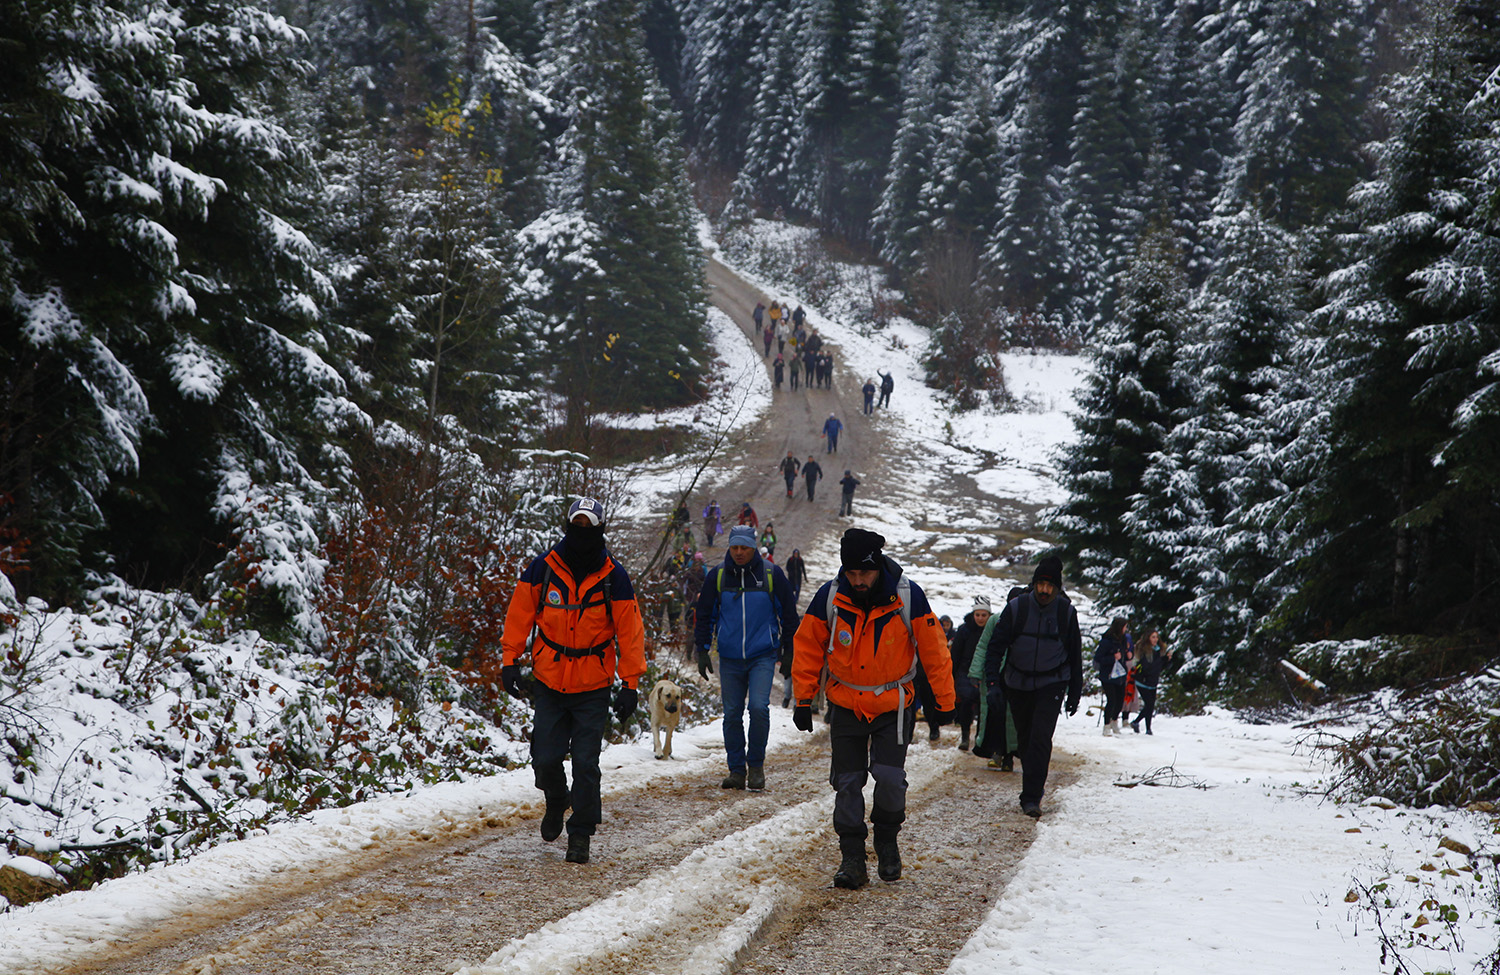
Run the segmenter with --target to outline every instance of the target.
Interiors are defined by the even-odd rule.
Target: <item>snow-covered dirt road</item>
[[[611,769],[606,751],[604,813],[589,865],[564,863],[562,841],[544,844],[537,833],[542,807],[524,769],[490,801],[438,815],[436,827],[366,829],[357,817],[333,850],[260,873],[252,885],[231,885],[183,910],[157,911],[154,927],[108,927],[92,945],[69,944],[66,956],[27,971],[126,973],[707,972],[936,972],[944,970],[996,901],[1036,831],[1017,806],[1018,775],[995,771],[957,747],[956,728],[930,744],[921,725],[908,762],[908,820],[901,837],[906,872],[900,881],[849,893],[830,886],[839,855],[832,830],[826,730],[808,736],[791,729],[789,711],[774,707],[766,793],[720,790],[724,762],[717,723],[679,736],[678,760]],[[977,524],[1001,510],[1015,522],[988,537],[1024,537],[1030,513],[979,493],[958,463],[950,476],[924,443],[933,431],[909,430],[898,413],[861,414],[854,355],[830,338],[840,370],[832,390],[780,391],[694,494],[716,493],[728,516],[747,498],[778,529],[780,561],[795,544],[807,555],[812,577],[802,601],[836,568],[837,538],[844,528],[879,516],[917,526],[918,534],[949,531],[949,544],[890,553],[963,580],[959,585],[1002,587],[973,545],[953,542],[952,514]],[[709,269],[713,301],[747,333],[758,290],[716,262]],[[790,448],[800,460],[813,453],[829,474],[809,504],[801,483],[789,499],[774,467]],[[862,479],[853,519],[837,518],[837,481],[847,466]],[[830,411],[847,424],[838,454],[826,454],[818,432]],[[1077,769],[1070,755],[1057,754],[1048,791],[1066,786]]]
[[[681,739],[688,758],[657,767],[647,784],[613,787],[606,767],[605,819],[587,866],[564,863],[562,842],[542,843],[538,834],[540,806],[517,807],[440,832],[377,837],[345,865],[305,875],[289,870],[237,897],[201,906],[97,951],[82,964],[46,969],[72,973],[326,973],[757,972],[929,972],[943,970],[992,905],[1029,842],[1036,825],[1015,807],[1016,776],[994,771],[956,748],[951,729],[940,743],[916,742],[908,759],[909,819],[901,838],[907,868],[901,881],[850,892],[830,887],[838,856],[829,825],[832,795],[826,781],[827,736],[820,724],[812,737],[791,731],[785,710],[775,709],[777,746],[767,759],[768,789],[765,793],[725,792],[718,787],[722,760],[707,729]],[[1071,776],[1063,760],[1057,786]]]

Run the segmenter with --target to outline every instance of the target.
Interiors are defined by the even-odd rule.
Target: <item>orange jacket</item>
[[[877,686],[901,681],[910,671],[917,656],[934,693],[939,709],[947,711],[956,707],[951,661],[944,632],[920,588],[913,582],[911,624],[917,647],[902,620],[896,586],[901,570],[888,557],[882,577],[882,592],[875,607],[867,611],[856,607],[845,576],[824,584],[810,602],[795,637],[792,673],[794,694],[800,704],[815,697],[826,657],[830,675],[826,690],[828,701],[849,709],[865,720],[899,708],[899,695],[894,687],[880,694],[855,689],[848,685]],[[831,597],[838,615],[831,651],[827,604]],[[903,681],[908,704],[916,700],[914,681]]]
[[[646,670],[643,623],[628,574],[606,552],[602,566],[579,581],[575,581],[556,547],[532,561],[521,577],[508,607],[502,638],[502,664],[516,664],[528,651],[527,643],[534,625],[538,633],[530,649],[534,678],[557,692],[576,693],[610,686],[617,671],[624,684],[635,689]]]

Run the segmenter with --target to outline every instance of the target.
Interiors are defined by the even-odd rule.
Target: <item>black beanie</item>
[[[1062,562],[1057,556],[1050,556],[1043,559],[1038,565],[1034,572],[1032,580],[1034,585],[1037,581],[1045,580],[1050,582],[1060,590],[1062,589]]]
[[[850,528],[842,535],[840,552],[842,570],[852,570],[881,569],[883,565],[881,553],[885,540],[883,536],[867,530],[856,528]]]

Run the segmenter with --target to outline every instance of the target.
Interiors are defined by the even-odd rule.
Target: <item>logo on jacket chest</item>
[[[839,628],[837,632],[837,640],[841,646],[848,647],[852,643],[853,637],[851,630],[843,628]]]
[[[547,602],[553,606],[559,606],[562,602],[562,594],[556,589],[549,589],[546,598]]]

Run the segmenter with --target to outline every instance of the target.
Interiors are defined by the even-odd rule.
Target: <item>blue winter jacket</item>
[[[708,572],[697,601],[694,646],[703,652],[709,649],[716,631],[720,657],[748,659],[783,650],[790,654],[798,622],[798,616],[789,581],[781,569],[758,555],[742,568],[729,557],[718,567]]]

